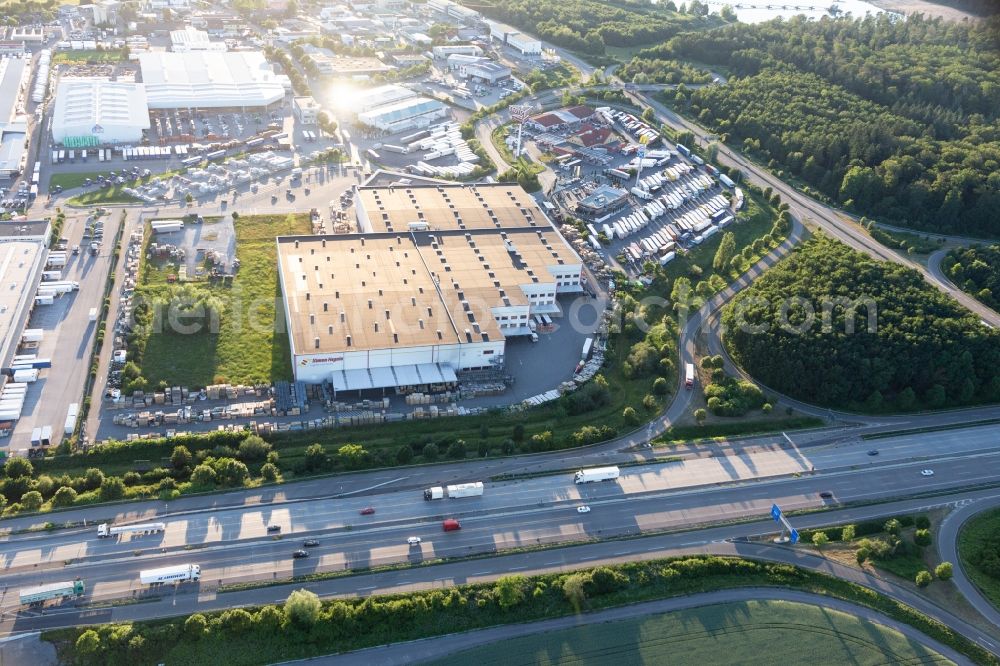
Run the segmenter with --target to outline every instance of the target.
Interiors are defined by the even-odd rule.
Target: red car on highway
[[[360,512],[361,515],[370,515],[375,513],[375,508],[373,507],[365,507],[367,508],[363,508]]]

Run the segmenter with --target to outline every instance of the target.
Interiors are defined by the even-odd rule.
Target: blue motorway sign
[[[771,516],[774,521],[779,522],[782,516],[781,511],[777,504],[772,504],[771,511]]]
[[[790,542],[793,544],[797,543],[799,539],[799,534],[796,529],[792,528],[790,532]]]

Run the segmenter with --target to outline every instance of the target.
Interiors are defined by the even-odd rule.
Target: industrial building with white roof
[[[234,108],[244,109],[266,107],[284,100],[285,86],[282,78],[275,73],[260,51],[221,52],[201,51],[178,53],[156,51],[139,54],[139,61],[149,109],[200,108]]]
[[[144,130],[151,128],[144,85],[128,82],[116,82],[92,78],[62,78],[59,83],[56,95],[52,126],[52,133],[54,141],[61,143],[70,138],[97,136],[102,143],[131,143],[141,141]]]
[[[531,334],[529,322],[531,315],[559,313],[557,294],[580,293],[582,262],[525,190],[513,184],[446,184],[359,188],[355,194],[358,234],[287,237],[277,239],[280,275],[295,378],[308,383],[331,382],[335,390],[405,389],[453,383],[461,370],[503,367],[506,337]]]

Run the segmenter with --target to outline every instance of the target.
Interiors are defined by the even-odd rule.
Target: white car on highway
[[[589,506],[583,505],[585,506],[581,506],[577,507],[577,512],[582,514],[591,512],[591,508]]]
[[[410,536],[412,537],[408,537],[407,542],[409,546],[417,545],[421,543],[421,538],[417,536]]]
[[[920,472],[922,476],[929,477],[934,475],[934,471],[931,469],[924,469]]]

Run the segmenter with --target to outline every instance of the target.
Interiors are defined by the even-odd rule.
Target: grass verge
[[[654,444],[675,443],[686,441],[693,441],[723,437],[731,437],[747,435],[778,433],[786,431],[821,427],[826,424],[822,419],[814,417],[797,417],[780,419],[740,421],[729,423],[715,423],[698,426],[675,426],[668,429],[663,436],[654,440]]]

